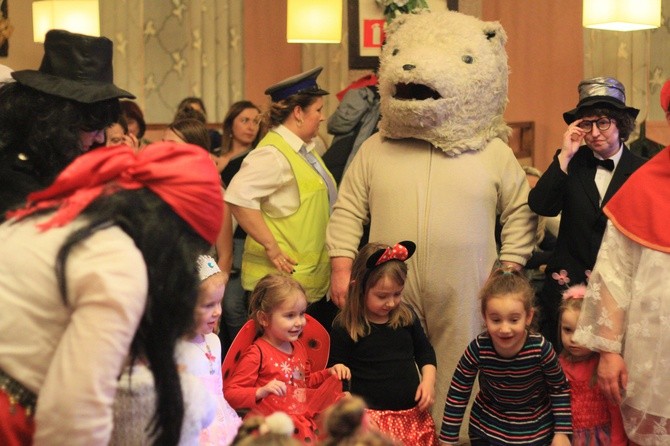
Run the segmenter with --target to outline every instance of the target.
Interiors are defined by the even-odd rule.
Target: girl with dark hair
[[[29,195],[27,207],[9,214],[10,219],[0,227],[0,314],[12,316],[0,318],[0,444],[108,444],[112,429],[112,407],[119,373],[128,357],[131,366],[141,358],[150,368],[155,384],[155,409],[146,433],[155,444],[178,444],[185,407],[173,351],[177,340],[191,329],[199,282],[195,266],[197,256],[206,251],[218,235],[223,211],[217,172],[206,152],[192,146],[163,143],[152,145],[137,153],[127,146],[104,147],[80,156],[46,189]]]
[[[139,106],[133,101],[127,100],[120,101],[121,112],[125,118],[128,124],[128,131],[135,135],[140,141],[143,138],[146,130],[146,124],[143,113]]]
[[[178,120],[170,124],[164,132],[162,140],[165,141],[171,141],[179,143],[184,143],[193,144],[198,146],[209,152],[210,142],[210,138],[206,127],[203,123],[196,119],[187,118]]]
[[[598,77],[584,80],[578,85],[579,99],[576,107],[562,114],[567,125],[561,145],[554,156],[553,161],[529,193],[528,204],[531,210],[541,216],[550,217],[561,215],[560,224],[555,248],[547,262],[543,287],[539,294],[539,325],[541,334],[554,345],[558,347],[558,308],[561,302],[563,287],[551,276],[565,270],[574,284],[586,282],[585,272],[593,269],[607,222],[603,208],[616,192],[645,161],[630,151],[626,142],[634,128],[639,109],[626,105],[625,86],[615,78]]]
[[[187,118],[202,119],[203,124],[207,125],[208,119],[208,114],[203,100],[198,97],[186,97],[178,105],[173,121],[176,121]],[[208,148],[208,150],[220,147],[221,143],[221,135],[216,129],[208,129],[211,144]]]

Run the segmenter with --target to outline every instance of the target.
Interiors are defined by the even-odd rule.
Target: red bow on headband
[[[408,258],[409,254],[407,248],[401,244],[397,244],[392,247],[388,247],[377,261],[375,264],[376,266],[386,262],[393,259],[397,260],[404,261]]]
[[[73,161],[48,188],[30,194],[27,198],[28,203],[24,208],[7,213],[7,217],[20,219],[42,209],[55,209],[53,216],[38,227],[43,230],[64,225],[75,219],[85,208],[101,195],[114,193],[120,190],[132,190],[147,187],[165,202],[204,239],[213,244],[217,237],[222,222],[223,203],[218,173],[206,150],[192,145],[163,142],[149,145],[137,154],[128,146],[103,147],[84,154]]]
[[[389,248],[381,249],[374,253],[368,260],[367,265],[369,269],[391,260],[395,260],[404,261],[411,257],[416,249],[416,245],[410,241],[402,241]]]

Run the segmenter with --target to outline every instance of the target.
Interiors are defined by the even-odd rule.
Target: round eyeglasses
[[[614,119],[609,118],[605,117],[602,117],[596,120],[583,120],[577,125],[580,129],[586,132],[590,132],[594,124],[595,124],[599,131],[603,132],[609,129]]]

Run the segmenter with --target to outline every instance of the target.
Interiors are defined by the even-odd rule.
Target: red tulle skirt
[[[389,410],[378,410],[366,409],[366,412],[372,425],[377,427],[380,431],[398,441],[400,441],[406,446],[439,446],[434,422],[430,414],[427,410],[421,410],[416,407],[415,408],[397,411]]]

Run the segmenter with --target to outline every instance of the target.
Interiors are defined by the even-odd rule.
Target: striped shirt
[[[479,373],[480,390],[471,409],[469,431],[471,436],[484,439],[492,445],[549,445],[555,433],[572,434],[569,386],[552,346],[540,334],[529,334],[520,352],[512,358],[504,358],[497,354],[488,333],[482,333],[471,342],[457,365],[446,400],[439,440],[448,443],[457,443],[460,428],[475,379]]]

